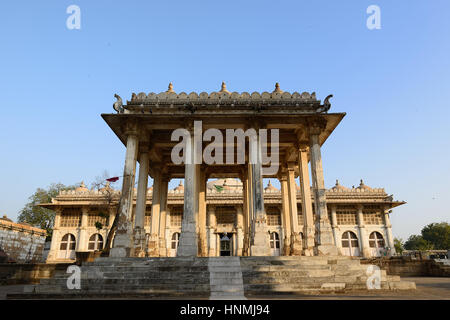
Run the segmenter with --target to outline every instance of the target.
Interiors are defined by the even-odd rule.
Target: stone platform
[[[50,279],[42,279],[39,285],[28,286],[25,293],[11,295],[7,298],[37,299],[42,298],[67,298],[108,297],[113,298],[154,297],[188,299],[198,298],[219,299],[243,299],[254,296],[275,295],[335,294],[362,291],[368,291],[367,280],[371,274],[366,274],[369,266],[360,264],[360,260],[341,256],[317,256],[313,257],[295,256],[281,256],[277,257],[227,257],[191,258],[99,258],[94,262],[84,264],[81,268],[81,289],[67,289],[67,279],[70,275],[61,270]],[[401,281],[399,276],[389,276],[381,269],[380,290],[411,290],[416,288],[414,282]]]

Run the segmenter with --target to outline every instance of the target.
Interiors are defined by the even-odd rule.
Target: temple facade
[[[223,82],[220,91],[209,93],[176,93],[171,83],[165,92],[132,94],[131,100],[124,103],[118,94],[113,107],[116,113],[101,116],[126,148],[121,192],[110,190],[106,187],[101,190],[88,190],[83,186],[74,191],[62,193],[46,206],[54,208],[57,213],[54,236],[48,260],[73,259],[76,251],[100,250],[110,227],[114,230],[114,240],[108,254],[112,258],[176,256],[184,257],[232,255],[253,256],[292,255],[347,255],[368,257],[393,252],[393,243],[389,214],[390,209],[400,204],[380,189],[372,189],[362,184],[357,188],[348,189],[337,184],[334,188],[327,190],[324,184],[321,147],[344,117],[346,113],[329,113],[331,94],[322,101],[317,99],[315,93],[284,92],[277,83],[273,92],[229,92]],[[271,185],[263,189],[263,178],[280,180],[280,191]],[[169,191],[168,184],[171,179],[183,179],[184,185]],[[153,187],[148,189],[148,176],[153,178]],[[140,169],[136,174],[137,161]]]
[[[333,233],[333,240],[341,255],[368,257],[390,255],[394,253],[392,230],[389,217],[392,208],[405,202],[395,201],[382,188],[370,188],[361,181],[359,187],[347,188],[338,183],[326,191],[328,213]],[[99,250],[103,248],[105,240],[113,222],[121,192],[107,186],[99,190],[89,189],[83,184],[75,190],[63,191],[45,207],[53,209],[56,213],[51,249],[47,259],[48,263],[74,261],[76,251],[82,252]],[[207,217],[205,227],[206,231],[207,245],[206,251],[208,256],[245,256],[244,245],[243,184],[239,179],[231,179],[208,180],[206,194]],[[283,202],[281,190],[275,187],[270,180],[264,191],[265,210],[267,217],[267,231],[269,238],[270,255],[294,255],[289,239],[292,229],[304,230],[300,187],[296,184],[297,219],[291,221],[297,224],[294,228],[290,226],[291,218],[288,210],[283,211]],[[158,237],[160,241],[158,256],[176,257],[178,248],[183,214],[184,187],[180,179],[180,184],[173,189],[168,190],[167,205],[162,214],[165,218],[159,226]],[[145,233],[148,237],[151,231],[153,186],[147,192],[144,226]],[[136,207],[137,189],[134,189],[133,211]],[[304,235],[303,231],[299,231],[299,237],[303,243]]]

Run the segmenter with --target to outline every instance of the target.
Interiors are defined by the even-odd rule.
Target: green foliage
[[[400,238],[394,238],[394,245],[396,253],[401,254],[404,250],[404,244],[402,239]]]
[[[34,194],[29,197],[29,201],[19,213],[18,222],[23,223],[27,223],[35,227],[47,230],[47,239],[45,240],[50,240],[52,235],[55,213],[53,210],[48,209],[38,206],[39,204],[50,203],[52,198],[56,197],[61,190],[69,190],[75,188],[72,186],[66,186],[60,183],[50,185],[47,189],[38,188]]]
[[[433,244],[433,248],[437,250],[445,250],[450,249],[450,225],[446,222],[442,222],[440,223],[432,223],[424,227],[421,232],[423,239],[428,242]]]
[[[95,226],[97,230],[101,230],[103,228],[103,224],[101,222],[97,221],[96,223],[95,221]]]
[[[426,240],[420,235],[411,235],[405,243],[403,247],[407,250],[422,250],[420,251],[427,250],[432,250],[433,248],[433,244]]]

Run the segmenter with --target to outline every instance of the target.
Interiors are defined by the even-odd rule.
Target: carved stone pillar
[[[281,186],[282,208],[282,221],[284,233],[283,242],[283,255],[286,256],[290,255],[291,232],[290,204],[289,206],[289,194],[288,185],[287,170],[283,167],[279,178]]]
[[[370,257],[371,255],[368,236],[366,230],[363,217],[363,205],[358,205],[357,218],[358,225],[360,237],[360,241],[361,247],[362,256],[366,258]]]
[[[166,235],[167,205],[168,188],[168,184],[170,179],[167,175],[163,175],[161,180],[160,201],[160,208],[159,231],[159,257],[166,257],[167,255]]]
[[[208,208],[208,219],[209,239],[209,248],[208,255],[211,257],[216,256],[216,250],[217,252],[216,243],[216,235],[214,232],[217,224],[216,221],[215,208],[213,205],[209,205]]]
[[[184,195],[184,208],[181,233],[177,255],[187,257],[196,257],[198,253],[197,226],[197,219],[198,201],[199,197],[198,193],[199,165],[196,164],[196,150],[193,132],[186,142],[185,180]]]
[[[208,255],[207,245],[206,230],[206,179],[205,170],[199,170],[198,189],[198,224],[199,234],[198,232],[199,240],[198,238],[199,244],[199,256],[204,257]]]
[[[145,255],[146,237],[144,227],[145,214],[146,208],[147,192],[149,169],[149,156],[148,145],[140,145],[139,161],[140,165],[138,180],[138,184],[136,202],[135,224],[134,231],[134,256],[139,257],[144,257]]]
[[[326,124],[323,119],[318,119],[317,121],[311,124],[310,131],[310,148],[311,170],[317,220],[316,218],[316,241],[315,254],[320,255],[338,255],[338,251],[336,246],[333,241],[333,237],[330,222],[328,218],[324,180],[320,144],[319,138],[320,132],[324,129]]]
[[[382,214],[384,218],[384,222],[386,230],[386,243],[388,248],[388,255],[392,256],[396,254],[395,248],[394,239],[392,232],[392,226],[390,221],[389,212],[389,208],[387,207],[382,206],[381,208],[382,210]]]
[[[340,246],[338,243],[338,229],[336,211],[336,205],[331,205],[331,224],[333,232],[334,240],[335,245],[338,247],[338,251]]]
[[[121,198],[119,204],[118,221],[113,245],[110,251],[110,257],[130,257],[133,246],[133,226],[132,219],[133,197],[138,146],[138,135],[137,124],[128,124],[126,129],[127,141],[127,147],[125,160]]]
[[[243,245],[243,251],[242,256],[250,256],[250,241],[252,230],[252,220],[253,212],[251,184],[250,182],[251,180],[250,176],[251,172],[248,165],[243,173],[242,181],[243,183],[243,189],[244,215],[245,223]]]
[[[310,187],[308,164],[308,151],[305,145],[301,145],[298,151],[298,158],[300,181],[300,186],[302,201],[303,230],[304,239],[303,243],[304,255],[309,256],[314,255],[315,237],[315,230],[314,221],[311,198]]]
[[[295,256],[302,254],[302,242],[300,236],[300,230],[298,222],[298,216],[297,203],[295,178],[294,163],[288,163],[288,167],[287,171],[288,175],[288,187],[289,203],[290,219],[291,233],[290,254]]]
[[[237,205],[239,206],[236,206],[237,218],[237,226],[236,231],[237,229],[236,237],[236,241],[237,255],[241,257],[243,250],[243,227],[244,221],[243,212],[243,208],[241,205]]]
[[[270,256],[270,250],[269,235],[267,231],[267,222],[266,213],[264,208],[263,185],[262,180],[261,145],[259,136],[250,136],[250,144],[251,162],[252,182],[253,196],[254,218],[253,225],[254,227],[250,250],[252,256]]]
[[[161,190],[162,180],[161,169],[160,165],[155,165],[153,172],[153,187],[152,202],[151,213],[150,234],[148,239],[147,248],[147,255],[151,257],[159,257],[159,229],[160,223],[161,201]]]

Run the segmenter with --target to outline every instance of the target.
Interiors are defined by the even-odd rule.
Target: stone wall
[[[437,262],[431,259],[414,260],[409,257],[393,257],[388,259],[384,258],[365,259],[361,260],[361,264],[374,264],[378,266],[386,271],[388,275],[397,275],[403,277],[425,276],[436,277],[450,277],[450,266],[446,266],[442,263]]]
[[[48,279],[52,277],[57,270],[61,270],[64,272],[70,264],[18,264],[14,263],[14,264],[9,263],[7,264],[0,264],[0,285],[28,284],[38,284],[41,279]]]
[[[45,242],[46,232],[47,231],[24,224],[15,223],[8,219],[6,217],[0,218],[0,248],[7,256],[7,261],[10,262],[22,263],[39,262],[43,262],[43,251]]]

